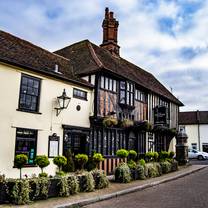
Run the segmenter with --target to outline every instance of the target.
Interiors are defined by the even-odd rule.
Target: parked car
[[[188,158],[190,159],[194,159],[203,160],[208,159],[208,153],[206,152],[204,152],[198,151],[194,149],[189,149],[188,152]]]

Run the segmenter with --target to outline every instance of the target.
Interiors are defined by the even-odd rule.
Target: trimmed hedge
[[[131,173],[130,169],[127,164],[123,162],[124,163],[120,163],[118,166],[117,168],[116,166],[115,173],[115,180],[116,182],[125,183],[129,183],[131,180]]]

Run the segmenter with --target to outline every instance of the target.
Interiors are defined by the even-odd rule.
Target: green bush
[[[67,174],[63,171],[57,171],[55,177],[61,177],[66,175]]]
[[[66,166],[67,160],[65,156],[57,156],[53,159],[53,163],[58,166],[59,170],[60,172],[62,168],[65,164]]]
[[[139,161],[140,162],[138,163],[144,167],[146,163],[144,159],[140,159]]]
[[[129,160],[127,164],[128,164],[129,168],[133,170],[134,169],[136,169],[136,162],[132,160]]]
[[[48,174],[44,172],[43,173],[39,173],[39,175],[37,176],[42,177],[48,177]]]
[[[167,161],[162,161],[164,162],[160,162],[161,167],[162,169],[162,173],[166,174],[167,173],[171,172],[171,163],[170,163]]]
[[[28,204],[30,201],[29,193],[31,192],[30,187],[28,179],[8,179],[6,183],[7,183],[7,194],[9,195],[10,201],[10,202],[15,204],[20,205]]]
[[[45,155],[40,155],[36,156],[35,162],[41,169],[41,173],[43,173],[43,168],[47,167],[50,163],[50,162],[47,156]]]
[[[158,170],[153,163],[147,163],[145,166],[145,175],[147,178],[151,178],[159,176],[159,174]]]
[[[74,175],[69,175],[68,178],[68,182],[70,196],[71,195],[78,193],[79,189],[79,182],[76,176]]]
[[[172,159],[173,159],[173,158],[175,154],[173,151],[170,151],[169,154],[169,158]]]
[[[48,198],[49,187],[51,183],[49,178],[45,177],[40,177],[38,178],[33,178],[29,179],[29,181],[31,189],[30,196],[31,200],[46,199]]]
[[[92,173],[95,183],[95,189],[101,189],[105,188],[109,186],[109,181],[105,173],[101,170],[96,169],[90,172]]]
[[[118,167],[116,167],[115,172],[115,181],[121,183],[129,183],[131,180],[131,174],[130,169],[126,163],[120,163]]]
[[[60,179],[60,180],[58,184],[59,190],[59,196],[61,196],[66,197],[70,195],[69,188],[68,179],[69,178],[65,176],[63,177],[58,178]]]
[[[91,172],[86,172],[86,171],[84,172],[80,172],[82,173],[77,175],[79,183],[79,188],[80,192],[90,192],[94,191],[95,186],[95,182],[93,176]]]
[[[158,152],[153,152],[153,159],[156,163],[158,160],[159,156]]]
[[[146,158],[147,162],[153,161],[154,159],[154,152],[147,152],[145,155],[145,160]]]
[[[124,159],[128,157],[129,153],[127,150],[123,149],[119,149],[118,151],[117,149],[116,156],[122,159]]]
[[[156,168],[158,174],[156,175],[161,176],[162,174],[162,168],[160,164],[161,163],[156,162],[154,164],[153,162],[154,168]]]
[[[78,164],[78,165],[82,171],[84,169],[84,165],[86,164],[88,160],[88,156],[85,154],[77,154],[75,157],[75,159]]]
[[[95,153],[92,158],[94,162],[95,163],[97,168],[98,168],[101,161],[104,161],[103,155],[99,153]]]
[[[74,172],[75,171],[75,167],[73,157],[70,149],[68,149],[65,154],[66,160],[67,158],[67,163],[64,165],[63,165],[62,169],[63,171],[68,173],[69,172]]]
[[[137,164],[136,169],[138,175],[138,179],[143,180],[145,179],[144,170],[144,166],[139,164]]]
[[[23,167],[27,164],[28,158],[25,154],[19,154],[15,156],[14,162],[14,166],[18,168],[19,170],[20,168],[20,180],[22,177],[22,172],[21,172]]]
[[[137,156],[137,152],[134,150],[129,150],[129,155],[128,156],[130,160],[134,160],[135,161]]]
[[[161,162],[164,161],[169,158],[169,153],[166,151],[163,151],[159,152],[159,159]]]

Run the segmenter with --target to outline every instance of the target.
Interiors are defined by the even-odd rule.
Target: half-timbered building
[[[179,106],[184,105],[170,92],[150,73],[122,58],[119,53],[120,47],[117,40],[118,28],[119,22],[113,17],[113,12],[109,12],[108,8],[105,9],[105,17],[102,24],[103,30],[103,40],[102,45],[98,46],[88,40],[82,41],[66,47],[55,52],[56,54],[70,59],[75,74],[94,85],[94,115],[90,117],[91,126],[89,147],[88,148],[90,154],[93,151],[102,153],[109,160],[103,164],[105,168],[112,170],[117,162],[114,158],[117,150],[121,148],[134,149],[140,153],[144,153],[148,151],[155,151],[168,150],[175,131],[178,129],[178,118]],[[72,141],[76,136],[66,128],[65,131],[65,136],[70,138],[66,141],[66,145],[73,147]],[[106,119],[117,121],[116,124],[104,125]]]

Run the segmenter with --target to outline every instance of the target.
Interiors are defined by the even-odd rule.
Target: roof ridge
[[[93,58],[93,59],[98,66],[100,68],[105,66],[103,64],[97,56],[92,46],[90,41],[86,43],[88,44],[87,45],[89,49],[90,53]]]
[[[39,49],[46,52],[54,55],[58,57],[66,60],[68,61],[70,60],[64,57],[54,53],[46,49],[41,47],[41,46],[36,45],[33,43],[22,38],[20,38],[8,32],[6,32],[2,30],[0,30],[0,33],[4,33],[5,35],[9,35],[9,36],[25,43],[26,43],[32,47]]]

